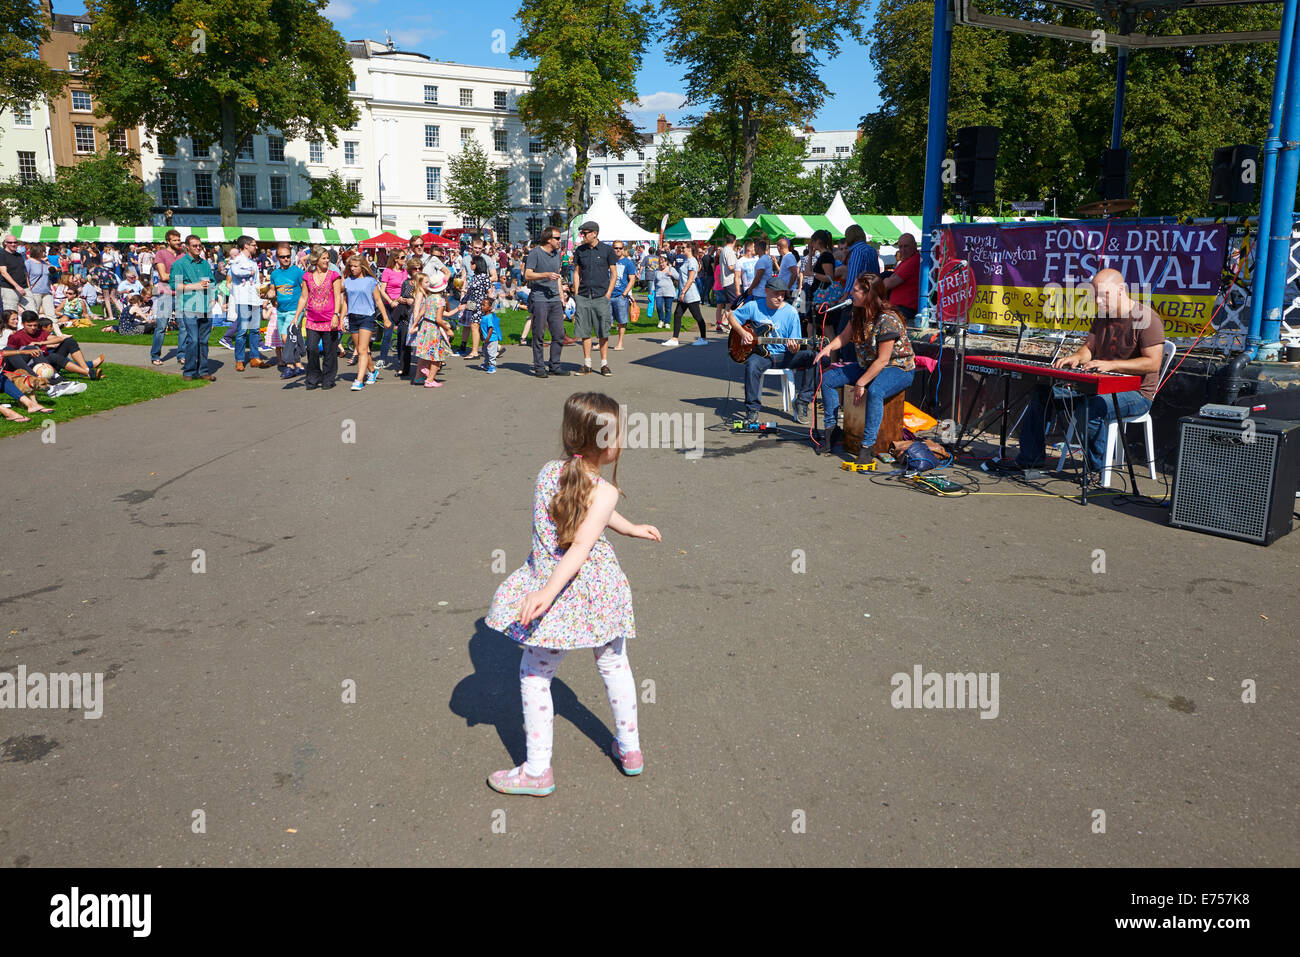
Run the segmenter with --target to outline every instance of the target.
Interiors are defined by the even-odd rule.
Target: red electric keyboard
[[[974,371],[984,371],[1015,374],[1056,380],[1071,384],[1086,394],[1104,395],[1137,390],[1141,387],[1142,377],[1134,374],[1105,372],[1085,372],[1074,369],[1062,369],[1054,367],[1050,362],[1025,358],[989,356],[968,356],[965,361],[967,369]]]

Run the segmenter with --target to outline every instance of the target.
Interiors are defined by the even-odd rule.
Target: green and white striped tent
[[[230,242],[242,235],[248,235],[263,243],[284,241],[303,244],[336,245],[351,245],[370,238],[370,230],[358,228],[328,229],[293,227],[144,226],[132,227],[111,225],[97,226],[56,226],[24,225],[10,229],[21,242],[94,242],[107,243],[162,242],[169,228],[175,228],[184,236],[195,235],[207,242]]]
[[[825,215],[764,214],[754,219],[687,218],[673,224],[665,232],[666,241],[703,241],[720,242],[728,231],[743,241],[761,233],[771,240],[783,237],[805,241],[817,230],[826,229],[837,242],[845,234]],[[923,220],[919,215],[889,214],[850,214],[849,219],[863,228],[868,241],[878,245],[893,246],[903,233],[910,233],[915,237],[921,237]],[[974,221],[980,223],[1027,221],[1045,222],[1055,221],[1048,217],[975,217]],[[943,223],[948,224],[959,222],[954,217],[944,214]]]

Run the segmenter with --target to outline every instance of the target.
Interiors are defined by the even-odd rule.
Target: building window
[[[309,162],[319,164],[324,162],[323,149],[323,143],[319,142],[311,142],[309,145]]]
[[[460,128],[460,141],[462,148],[474,140],[473,129],[471,128]]]
[[[438,87],[435,85],[424,85],[424,101],[426,105],[438,105]]]
[[[544,147],[541,141],[534,137],[530,137],[529,146],[529,153],[532,155],[538,155],[544,153]]]
[[[430,232],[434,232],[436,234],[441,230],[444,224],[444,220],[426,220],[426,227]]]
[[[506,152],[508,148],[507,143],[507,131],[502,129],[493,130],[494,147],[496,152]]]
[[[287,179],[283,176],[270,176],[270,201],[272,209],[284,209],[287,204]]]
[[[624,174],[620,173],[617,176],[617,185],[621,186],[625,184]]]
[[[645,154],[643,150],[638,150],[636,154],[638,161],[645,161]]]
[[[75,152],[79,154],[94,153],[96,149],[95,138],[95,127],[88,125],[74,125],[74,132]]]
[[[507,110],[507,95],[506,91],[494,91],[494,108],[498,110]]]
[[[237,154],[237,159],[251,161],[255,159],[254,144],[252,136],[250,135],[245,137],[238,147]]]
[[[459,88],[459,105],[462,107],[473,107],[473,92],[471,88]]]
[[[268,160],[274,162],[285,162],[285,142],[283,136],[277,135],[269,135],[267,139],[268,145]]]
[[[462,219],[462,229],[477,230],[479,227],[479,221],[477,217],[469,216],[464,216]]]
[[[440,126],[427,123],[424,128],[424,142],[425,148],[440,148]]]
[[[826,154],[826,147],[812,147],[810,152],[814,155]]]
[[[637,186],[640,187],[644,185],[644,173],[637,173]]]
[[[173,139],[166,139],[159,136],[158,143],[158,152],[161,156],[172,157],[176,155],[177,148],[176,145],[177,141]]]
[[[126,130],[122,129],[118,129],[110,134],[110,145],[112,149],[123,154],[129,150],[129,144]]]
[[[83,90],[72,90],[71,94],[72,110],[78,112],[93,112],[93,103],[91,94],[87,91]]]
[[[510,242],[510,225],[508,216],[501,216],[494,220],[493,225],[497,242]]]
[[[241,174],[239,178],[239,208],[250,209],[255,208],[257,204],[257,188],[255,175]]]
[[[503,187],[503,191],[508,198],[509,189],[508,180],[508,174],[506,168],[497,168],[495,171],[495,177],[498,184]]]
[[[344,146],[344,161],[345,165],[354,166],[358,165],[357,151],[358,141],[345,141]]]
[[[350,179],[346,181],[347,189],[353,193],[360,201],[361,195],[361,183],[360,179]]]
[[[26,128],[32,128],[32,116],[30,103],[21,101],[14,104],[14,123],[15,127]]]
[[[594,174],[593,179],[593,183],[594,187],[599,188],[601,185],[601,178],[600,174]]]
[[[159,176],[161,205],[168,207],[173,207],[179,205],[179,194],[177,174],[175,171],[160,171]]]
[[[17,151],[19,177],[21,182],[25,184],[35,181],[38,175],[36,163],[36,153],[33,151]]]
[[[433,202],[442,202],[441,185],[441,169],[437,167],[426,167],[426,200]]]
[[[196,205],[200,207],[215,207],[214,198],[213,180],[211,173],[195,173],[195,193]]]
[[[73,33],[86,33],[90,31],[91,23],[78,22],[74,22],[73,27]]]
[[[355,76],[349,79],[348,84],[348,92],[356,92],[356,81]]]
[[[837,146],[834,151],[838,154],[846,154],[850,152],[850,147],[846,146]]]
[[[543,191],[542,172],[539,170],[529,170],[529,203],[532,205],[541,205],[543,201]],[[530,226],[529,234],[535,234],[536,230],[533,230]]]
[[[543,226],[543,218],[535,215],[527,217],[526,230],[530,238],[534,240],[538,238]]]
[[[78,53],[72,52],[68,54],[68,67],[70,71],[77,72],[81,72],[81,55]]]

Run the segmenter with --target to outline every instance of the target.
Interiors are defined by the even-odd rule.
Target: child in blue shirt
[[[484,346],[485,360],[483,370],[488,373],[495,373],[497,360],[502,348],[502,337],[499,316],[493,311],[481,315],[479,322]]]

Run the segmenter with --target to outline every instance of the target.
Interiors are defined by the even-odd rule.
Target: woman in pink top
[[[388,264],[381,273],[379,291],[393,325],[384,330],[381,341],[380,356],[375,368],[387,368],[390,362],[390,348],[395,335],[400,348],[405,339],[408,328],[409,312],[403,304],[399,304],[403,284],[407,278],[405,266],[406,251],[398,249],[388,252]]]
[[[320,248],[311,259],[312,268],[304,275],[303,288],[294,322],[297,323],[305,310],[307,361],[306,388],[334,388],[337,373],[339,340],[342,323],[341,315],[345,305],[341,275],[331,268],[328,252]],[[322,373],[322,354],[325,367]]]

